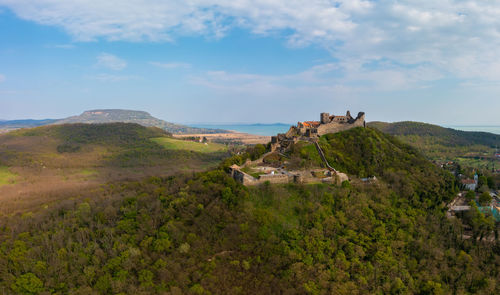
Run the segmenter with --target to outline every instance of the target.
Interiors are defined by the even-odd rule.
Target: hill
[[[327,185],[264,185],[247,188],[237,183],[222,169],[232,163],[244,161],[256,152],[252,149],[225,160],[221,168],[188,176],[153,177],[143,180],[103,186],[99,190],[62,202],[46,209],[28,214],[0,217],[0,287],[8,292],[26,294],[46,293],[97,294],[413,294],[499,293],[500,289],[498,282],[500,261],[498,242],[485,243],[474,239],[461,239],[462,225],[460,220],[450,221],[445,217],[443,202],[454,196],[455,190],[446,173],[430,163],[411,147],[376,130],[360,128],[321,137],[321,144],[331,161],[355,175],[374,173],[381,176],[376,184],[345,183],[341,186]],[[288,156],[302,161],[304,165],[316,165],[308,144],[300,143]],[[475,234],[491,233],[491,228],[476,220]],[[409,184],[411,191],[404,189]]]
[[[136,123],[148,127],[157,127],[174,134],[199,133],[215,133],[228,132],[224,130],[190,127],[188,126],[175,124],[158,119],[143,111],[112,109],[102,109],[100,110],[92,110],[86,111],[79,115],[56,121],[54,124],[79,123],[109,123],[113,122],[132,123]]]
[[[494,147],[500,144],[500,135],[486,132],[466,131],[457,130],[450,128],[446,128],[436,125],[418,122],[405,121],[403,122],[388,123],[382,122],[369,122],[368,126],[375,128],[389,134],[397,136],[410,136],[412,135],[424,137],[430,137],[437,141],[440,144],[447,146],[462,146],[483,145],[491,147]]]
[[[321,136],[318,142],[330,166],[342,173],[346,173],[355,179],[374,177],[387,183],[402,196],[408,199],[412,199],[417,195],[435,199],[431,203],[436,204],[449,201],[451,196],[442,188],[451,189],[454,185],[455,180],[453,176],[430,162],[418,151],[409,145],[402,142],[394,137],[372,128],[357,127],[341,132]],[[275,167],[282,167],[290,171],[294,171],[306,169],[327,168],[319,155],[315,145],[309,141],[299,141],[293,144],[281,155],[274,153],[267,156],[262,161]],[[420,189],[425,188],[426,193]]]
[[[29,128],[46,125],[51,124],[57,121],[57,120],[52,119],[48,119],[38,120],[26,119],[28,120],[0,120],[0,134],[2,133],[9,132],[9,131],[21,128]]]
[[[443,162],[450,161],[454,161],[464,166],[469,166],[475,168],[481,168],[487,170],[500,166],[494,155],[497,147],[500,147],[500,135],[484,132],[461,131],[430,124],[415,122],[399,122],[393,123],[375,122],[371,122],[367,125],[374,128],[395,136],[399,139],[415,147],[425,154],[429,159]]]
[[[52,124],[63,124],[84,123],[88,124],[105,123],[114,123],[118,122],[125,123],[134,123],[149,127],[157,127],[174,134],[194,134],[203,133],[207,134],[218,133],[224,133],[229,131],[219,129],[201,128],[193,127],[171,123],[158,119],[143,111],[112,109],[102,109],[98,110],[92,110],[86,111],[79,115],[70,117],[63,119],[31,120],[22,120],[0,121],[0,129],[9,129],[28,128]]]
[[[16,130],[0,136],[0,167],[4,180],[0,182],[0,193],[3,205],[0,212],[9,213],[28,208],[36,208],[67,197],[73,194],[78,195],[79,191],[93,189],[104,183],[125,180],[136,180],[152,175],[163,176],[202,170],[216,166],[220,160],[228,155],[226,147],[210,143],[210,150],[204,150],[207,146],[201,143],[190,142],[189,146],[174,149],[157,142],[167,140],[180,144],[185,141],[172,139],[169,133],[155,127],[146,127],[133,123],[85,124],[81,123],[44,126],[28,129]]]
[[[26,119],[28,120],[1,120],[0,123],[0,128],[12,129],[23,128],[35,127],[39,126],[46,125],[53,123],[58,120],[50,119],[36,120],[30,119]]]

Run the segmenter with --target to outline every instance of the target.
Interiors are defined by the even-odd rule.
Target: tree
[[[465,196],[466,199],[470,201],[474,200],[475,198],[475,193],[472,191],[467,191],[467,192]]]
[[[43,283],[35,274],[31,273],[26,273],[17,278],[15,282],[12,286],[12,288],[16,293],[23,294],[37,294],[43,291]]]
[[[479,176],[478,181],[478,187],[480,188],[484,186],[488,186],[488,182],[486,177],[484,176]]]
[[[479,197],[479,203],[484,206],[490,204],[490,203],[492,200],[492,199],[491,195],[487,192],[483,192]]]
[[[495,189],[496,185],[495,186],[495,181],[493,177],[489,176],[488,178],[487,176],[487,184],[489,188],[494,189]]]
[[[251,148],[249,152],[252,160],[256,160],[262,156],[266,151],[266,147],[262,144],[256,144],[253,148]]]
[[[471,201],[469,204],[471,208],[466,215],[466,222],[471,226],[473,235],[472,237],[474,241],[478,238],[481,240],[485,237],[491,234],[491,233],[495,228],[495,222],[491,216],[487,217],[480,211],[475,202]]]

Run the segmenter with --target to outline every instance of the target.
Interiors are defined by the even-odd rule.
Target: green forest
[[[416,148],[421,151],[430,159],[435,161],[444,162],[452,161],[462,166],[484,171],[489,171],[500,168],[500,164],[493,154],[498,151],[500,143],[500,135],[484,132],[462,131],[425,123],[405,121],[392,123],[378,122],[370,122],[368,126],[392,135]]]
[[[373,129],[356,128],[341,133],[325,135],[319,139],[328,161],[336,168],[356,178],[377,175],[378,182],[372,184],[350,181],[338,186],[325,184],[301,184],[242,186],[230,177],[227,169],[232,163],[240,164],[247,159],[255,159],[267,151],[262,145],[247,148],[245,152],[227,158],[216,168],[201,172],[111,182],[101,185],[99,189],[85,190],[44,208],[23,213],[0,216],[0,291],[6,294],[473,294],[500,294],[500,243],[497,225],[475,207],[461,218],[450,219],[446,217],[446,205],[458,193],[458,185],[451,174],[428,161],[421,153],[392,136]],[[291,164],[300,167],[321,165],[313,145],[300,142],[287,155]],[[92,139],[91,135],[74,136],[58,133],[66,145],[75,146]],[[114,135],[109,140],[144,142],[144,138],[133,139]],[[473,232],[473,238],[465,239],[461,236],[466,228]],[[150,133],[147,138],[160,136]]]

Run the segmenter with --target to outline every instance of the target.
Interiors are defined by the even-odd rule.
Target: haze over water
[[[500,134],[500,126],[480,126],[452,125],[446,125],[443,127],[451,128],[464,131],[476,131],[487,132],[496,134]]]
[[[290,128],[291,124],[276,123],[274,124],[189,124],[189,126],[203,128],[208,128],[229,130],[246,133],[259,135],[270,136],[275,135],[279,133],[284,133]]]

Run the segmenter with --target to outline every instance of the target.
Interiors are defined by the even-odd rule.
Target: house
[[[464,179],[462,180],[461,181],[462,185],[464,185],[467,190],[475,191],[474,190],[476,189],[477,185],[477,181],[473,179]]]

